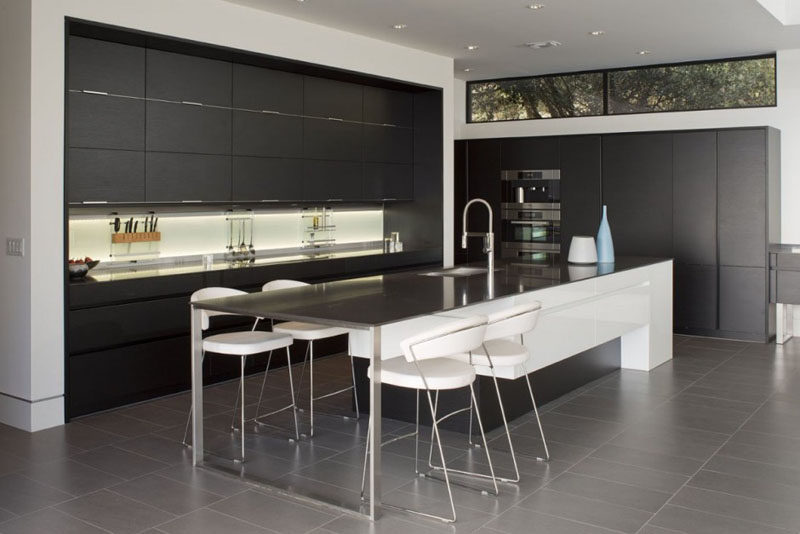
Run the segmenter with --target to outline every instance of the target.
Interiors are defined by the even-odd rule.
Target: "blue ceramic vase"
[[[607,216],[607,206],[603,205],[602,219],[598,231],[596,241],[597,249],[598,263],[614,263],[615,259],[614,253],[613,242]]]

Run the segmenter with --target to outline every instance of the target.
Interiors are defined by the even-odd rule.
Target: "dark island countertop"
[[[396,273],[343,280],[284,290],[202,301],[194,304],[196,308],[285,320],[311,320],[344,327],[365,328],[382,325],[419,316],[449,311],[460,307],[535,290],[608,275],[672,260],[668,258],[636,257],[617,257],[615,264],[581,265],[570,265],[565,262],[558,267],[543,267],[531,262],[498,260],[491,276],[483,273],[466,276],[432,276],[427,273],[445,270],[425,268]],[[485,267],[485,263],[474,263],[457,267]]]

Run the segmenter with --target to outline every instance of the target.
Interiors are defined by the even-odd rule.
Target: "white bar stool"
[[[382,383],[404,388],[416,390],[416,428],[414,432],[388,440],[380,446],[415,435],[415,473],[420,474],[418,469],[419,399],[420,390],[425,390],[432,419],[432,433],[438,446],[451,509],[452,517],[444,517],[382,503],[382,505],[449,523],[456,522],[456,514],[451,487],[438,427],[441,422],[454,415],[472,409],[463,408],[438,418],[431,391],[452,390],[464,387],[470,387],[471,405],[477,405],[473,385],[476,375],[473,367],[468,363],[449,358],[453,354],[464,353],[479,347],[484,339],[487,319],[483,315],[470,318],[457,320],[408,338],[401,342],[403,356],[381,361],[380,379]],[[499,493],[479,412],[476,408],[476,414],[489,464],[491,475],[463,472],[464,474],[492,478],[495,496]],[[372,425],[370,423],[362,475],[361,499],[365,500],[366,469]],[[368,376],[372,380],[372,366],[368,370]]]
[[[245,448],[244,431],[245,417],[244,384],[246,360],[248,356],[268,352],[271,358],[272,351],[281,348],[286,348],[289,361],[289,377],[292,400],[292,404],[277,411],[295,407],[294,393],[291,369],[291,358],[289,348],[293,342],[292,337],[284,334],[254,330],[261,319],[257,318],[251,330],[218,334],[213,335],[203,338],[203,358],[206,352],[222,355],[239,357],[241,361],[241,370],[239,387],[231,423],[231,430],[235,431],[234,424],[237,406],[241,403],[240,431],[241,437],[241,459],[234,459],[235,462],[244,462],[245,456]],[[242,295],[247,292],[234,289],[219,287],[211,287],[198,290],[192,294],[191,301],[196,301]],[[210,324],[210,317],[236,314],[206,310],[201,311],[202,331],[208,330]],[[183,442],[188,446],[187,440],[188,430],[192,414],[190,410]],[[299,440],[299,431],[295,412],[295,437]]]
[[[537,323],[541,304],[536,303],[518,305],[488,315],[488,321],[484,343],[478,349],[451,357],[476,366],[488,367],[491,371],[503,422],[515,471],[515,479],[499,478],[505,482],[519,482],[520,476],[503,402],[498,384],[495,368],[524,366],[531,356],[524,344],[524,334],[533,330]],[[543,444],[545,457],[535,457],[540,461],[549,461],[550,456],[528,373],[524,374]],[[508,339],[519,335],[519,343]],[[470,440],[472,421],[470,417]]]
[[[310,388],[310,427],[309,436],[314,437],[314,401],[322,399],[352,390],[354,394],[356,417],[360,419],[360,415],[352,354],[350,356],[352,385],[342,389],[316,397],[314,395],[314,341],[328,338],[349,333],[348,329],[296,321],[273,324],[273,332],[290,335],[295,340],[303,340],[308,342],[301,373],[299,388],[302,388],[302,380],[305,373],[306,360],[309,364]],[[273,280],[263,285],[262,291],[270,291],[307,286],[307,283],[294,280]],[[259,397],[259,407],[262,401]]]

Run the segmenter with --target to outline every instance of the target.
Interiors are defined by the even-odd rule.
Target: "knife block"
[[[143,242],[153,242],[161,240],[161,232],[136,232],[134,233],[116,233],[112,234],[111,239],[113,244]]]

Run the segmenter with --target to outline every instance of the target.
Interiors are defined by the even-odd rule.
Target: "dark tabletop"
[[[303,287],[194,302],[196,308],[282,320],[297,320],[345,327],[364,328],[383,325],[424,315],[448,311],[461,307],[538,289],[560,285],[650,265],[670,260],[666,258],[638,257],[617,257],[615,264],[600,264],[588,266],[563,264],[555,267],[545,267],[522,261],[496,261],[496,269],[491,278],[485,274],[460,277],[425,276],[424,274],[438,269],[424,269],[317,284]],[[476,263],[469,266],[485,267],[485,263]]]

